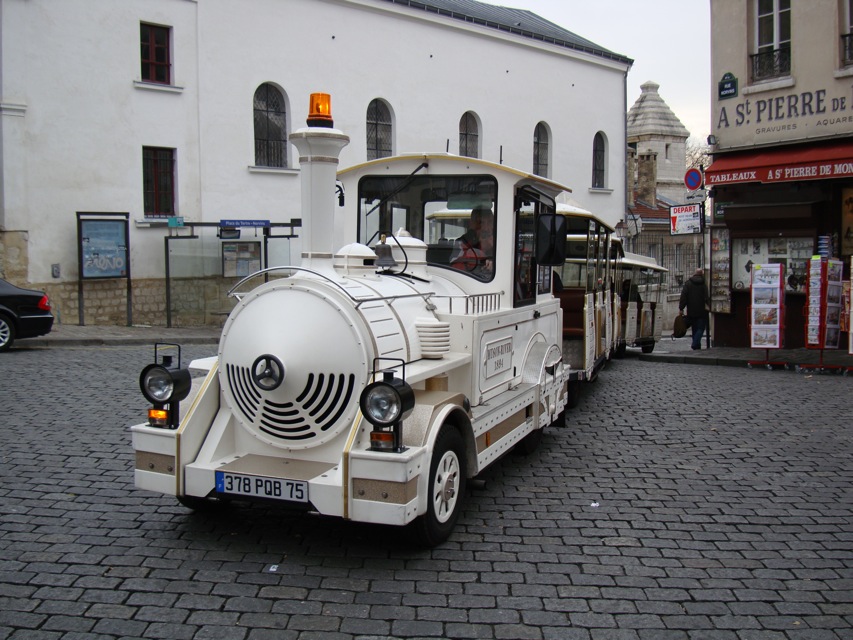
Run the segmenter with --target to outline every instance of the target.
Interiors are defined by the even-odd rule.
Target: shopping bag
[[[675,317],[673,325],[673,329],[672,334],[674,338],[681,338],[685,336],[687,332],[688,325],[687,320],[685,316],[680,314]]]

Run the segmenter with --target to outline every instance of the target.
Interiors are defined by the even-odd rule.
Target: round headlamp
[[[372,383],[365,388],[360,397],[360,408],[367,420],[376,427],[386,427],[391,426],[408,416],[414,406],[414,393],[411,387],[404,381],[397,378],[389,378],[384,380]]]
[[[183,400],[188,394],[192,385],[190,373],[187,369],[168,369],[158,364],[150,364],[144,368],[140,375],[140,389],[147,400],[154,404],[166,404],[171,402]]]

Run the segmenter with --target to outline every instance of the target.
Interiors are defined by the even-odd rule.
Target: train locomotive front
[[[411,526],[421,543],[434,546],[449,537],[460,511],[467,480],[514,448],[532,449],[546,426],[562,422],[569,371],[562,361],[560,304],[551,293],[550,265],[562,263],[565,230],[552,198],[562,186],[499,165],[447,156],[387,159],[353,169],[352,181],[402,168],[398,178],[366,180],[372,187],[359,196],[361,230],[335,206],[336,157],[349,139],[336,129],[310,123],[308,127],[290,136],[300,153],[303,194],[303,259],[301,265],[263,270],[235,286],[236,305],[224,325],[217,356],[192,363],[209,371],[189,391],[186,370],[166,357],[145,368],[140,383],[152,406],[148,422],[131,427],[136,458],[135,481],[138,487],[177,496],[182,503],[193,508],[233,499],[262,500],[356,521]],[[473,196],[499,212],[494,255],[487,255],[491,271],[454,268],[443,238],[430,238],[422,222],[433,217],[449,230],[448,216],[471,216]],[[390,237],[371,235],[372,249],[364,235],[371,225],[386,225],[365,217],[374,210],[386,211],[390,221],[402,211],[418,236],[401,228]],[[454,203],[438,185],[466,186],[464,204]],[[360,236],[363,241],[340,246],[340,239]],[[418,182],[412,177],[419,172],[429,176]]]

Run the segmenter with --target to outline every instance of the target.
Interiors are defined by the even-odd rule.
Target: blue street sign
[[[245,227],[266,227],[270,226],[270,220],[236,220],[222,219],[219,224],[220,227],[234,228]]]

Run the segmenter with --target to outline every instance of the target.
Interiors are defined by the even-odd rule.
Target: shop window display
[[[749,288],[752,266],[758,264],[780,264],[784,266],[785,280],[785,291],[791,293],[804,293],[806,288],[808,260],[813,255],[814,239],[807,237],[776,237],[774,238],[736,238],[731,241],[732,287],[737,290]]]

